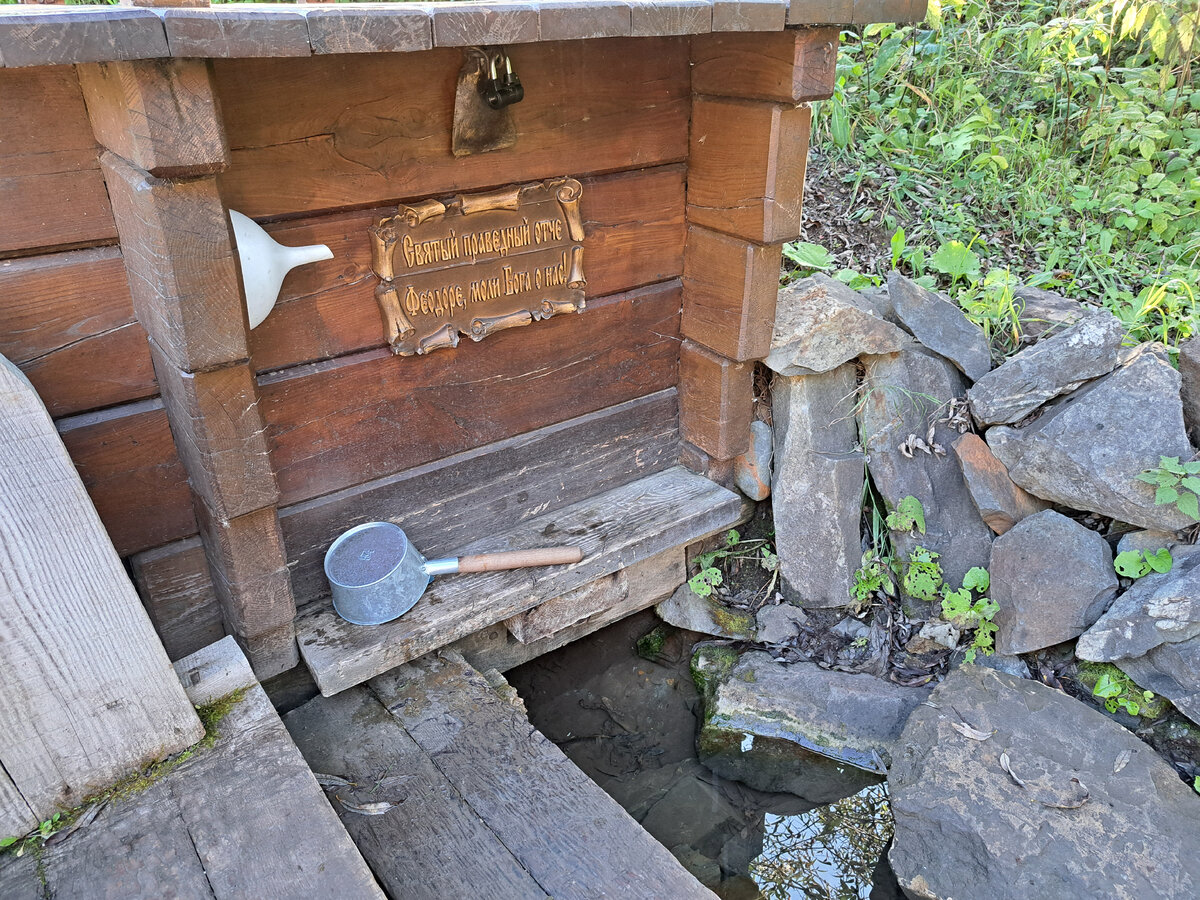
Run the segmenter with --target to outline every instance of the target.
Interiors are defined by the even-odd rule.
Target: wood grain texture
[[[670,282],[593,302],[583,314],[556,317],[530,328],[503,332],[478,345],[467,343],[422,357],[395,358],[385,349],[259,378],[259,397],[284,506],[668,388],[677,381],[679,282]]]
[[[784,27],[789,5],[788,0],[714,0],[712,15],[712,32],[781,32]],[[741,72],[737,70],[730,70],[737,73],[737,79],[741,79]]]
[[[685,258],[684,295],[681,329],[683,335],[732,360],[743,361],[764,358],[771,349],[782,252],[782,244],[757,244],[694,226],[689,231]]]
[[[179,370],[166,357],[153,338],[150,343],[157,378],[176,447],[194,492],[211,510],[215,517],[226,520],[274,505],[278,496],[257,401],[254,379],[247,364],[243,363],[203,372],[190,373]]]
[[[372,690],[468,804],[552,897],[570,900],[607,896],[646,899],[713,897],[676,860],[521,714],[494,692],[483,677],[452,652],[431,657],[371,681]]]
[[[811,109],[805,107],[718,98],[696,97],[693,108],[687,204],[689,222],[762,243],[794,240],[800,234],[801,208]]]
[[[206,9],[168,9],[163,12],[163,21],[173,56],[203,58],[260,57],[308,57],[311,52],[308,36],[308,28],[302,13],[294,9],[265,7],[241,8],[237,5]]]
[[[20,367],[30,379],[53,416],[62,416],[152,396],[157,393],[145,332],[134,316],[120,251],[114,247],[99,248],[0,261],[0,352]]]
[[[415,6],[409,8],[393,6],[382,8],[360,7],[314,7],[304,11],[313,54],[389,52],[403,52],[424,50],[432,48],[431,18],[427,8]]]
[[[161,401],[149,400],[59,420],[56,427],[117,550],[123,556],[195,534],[197,530],[186,473],[179,460]]]
[[[293,592],[299,607],[327,595],[328,587],[322,567],[325,550],[343,530],[370,521],[386,520],[396,523],[427,557],[449,556],[483,534],[509,529],[525,521],[674,464],[677,441],[676,391],[670,389],[455,455],[282,510],[280,518],[291,571]]]
[[[191,703],[195,706],[208,705],[227,697],[234,692],[256,685],[256,680],[249,662],[232,637],[223,637],[173,664],[174,668]]]
[[[432,8],[433,38],[436,47],[463,47],[490,44],[504,45],[534,42],[539,38],[537,5],[512,2],[485,2],[466,5],[452,3],[440,4]]]
[[[277,305],[268,318],[250,334],[252,364],[257,371],[268,371],[384,345],[384,337],[374,290],[378,282],[372,273],[367,229],[382,217],[394,213],[394,208],[379,208],[268,224],[266,228],[276,240],[287,245],[327,244],[334,252],[334,259],[294,269],[285,281]],[[587,296],[593,298],[677,277],[683,271],[684,215],[684,167],[666,166],[584,180],[583,212],[585,235],[584,246],[588,277]]]
[[[80,66],[77,70],[94,134],[101,145],[159,179],[219,172],[228,166],[228,148],[213,94],[208,62],[200,59],[167,59],[102,63]]]
[[[541,41],[578,40],[611,37],[629,37],[632,32],[630,3],[619,0],[597,0],[583,4],[569,0],[550,0],[538,3],[540,36]]]
[[[0,642],[6,648],[0,659],[0,765],[38,821],[153,761],[198,741],[204,730],[181,689],[166,656],[42,403],[24,376],[9,361],[0,359],[0,609]],[[8,825],[24,816],[24,806],[0,812],[0,821]]]
[[[25,10],[15,13],[0,14],[0,65],[11,68],[17,67],[67,65],[103,61],[162,57],[170,55],[162,23],[153,11],[130,8],[80,10]]]
[[[191,372],[247,359],[246,318],[229,219],[212,177],[177,181],[157,179],[106,151],[101,160],[120,235],[130,291],[138,320],[176,368]]]
[[[692,35],[710,32],[712,25],[712,0],[640,0],[631,4],[632,24],[632,36],[637,37],[655,35]]]
[[[200,650],[225,636],[223,621],[200,538],[194,537],[130,556],[128,561],[135,585],[170,659],[174,661]]]
[[[242,646],[259,678],[266,679],[290,668],[299,660],[294,643],[290,638],[295,606],[291,592],[282,540],[274,507],[264,509],[223,522],[210,515],[204,504],[198,501],[196,509],[204,551],[216,597],[221,608],[225,628]]]
[[[713,483],[676,467],[654,474],[558,510],[531,519],[507,531],[480,538],[460,550],[467,553],[512,549],[555,541],[584,550],[584,561],[573,566],[454,576],[435,582],[415,607],[399,619],[381,626],[354,626],[340,619],[329,605],[321,604],[297,618],[297,632],[301,653],[323,694],[331,695],[500,620],[506,619],[627,565],[723,529],[741,513],[738,497]]]
[[[63,67],[22,70],[0,70],[0,186],[0,253],[36,248],[115,240],[116,231],[97,158],[97,148],[88,123],[82,94],[72,69]]]
[[[746,362],[738,362],[727,359],[690,340],[685,340],[681,348],[680,365],[680,431],[683,438],[718,460],[730,460],[748,448],[753,405],[753,364]]]
[[[837,28],[819,28],[792,29],[772,34],[713,34],[695,37],[692,46],[693,73],[692,90],[698,94],[792,103],[823,99],[833,95],[838,38]]]
[[[232,168],[221,176],[222,193],[230,206],[254,218],[372,204],[400,198],[415,199],[569,174],[579,176],[686,159],[690,90],[687,40],[663,38],[638,41],[623,39],[511,46],[512,64],[524,82],[537,86],[514,111],[518,137],[514,148],[456,159],[445,151],[450,145],[454,88],[462,59],[461,50],[443,49],[420,54],[319,56],[309,60],[235,60],[215,62],[216,83],[232,152]],[[304,104],[279,104],[279,96],[305,96]],[[427,85],[424,90],[395,90],[397,84]],[[621,79],[598,77],[598,73],[620,71]]]
[[[520,643],[529,644],[545,639],[584,620],[600,614],[633,598],[650,598],[668,596],[687,578],[683,552],[676,547],[663,553],[617,571],[561,596],[549,600],[517,616],[505,620],[504,625]]]
[[[331,792],[331,800],[344,825],[384,889],[392,896],[413,900],[441,900],[458,897],[484,897],[497,900],[522,900],[547,896],[530,874],[464,801],[458,792],[370,690],[363,686],[329,698],[319,697],[288,713],[283,721],[313,771],[341,777],[365,786],[382,777],[389,784],[375,791],[354,789]],[[394,802],[395,807],[382,816],[367,816],[348,811],[337,799],[340,795],[351,802]]]

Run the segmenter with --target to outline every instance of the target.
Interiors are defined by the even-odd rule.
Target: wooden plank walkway
[[[0,856],[0,897],[39,900],[50,898],[110,898],[156,900],[163,898],[334,898],[382,900],[384,895],[329,804],[233,639],[229,637],[175,664],[191,701],[202,705],[243,687],[245,693],[220,722],[218,739],[130,798],[110,801],[89,825],[46,847],[35,861],[34,854]]]
[[[531,518],[503,533],[492,534],[460,549],[465,554],[560,544],[581,547],[585,559],[576,565],[455,576],[436,580],[416,606],[399,620],[379,626],[353,626],[338,617],[327,600],[311,606],[296,622],[301,654],[323,695],[330,696],[502,620],[508,619],[604,576],[675,547],[681,547],[731,526],[742,517],[741,497],[703,477],[676,466],[604,492],[570,506]]]
[[[709,898],[713,897],[675,859],[505,700],[457,652],[439,651],[330,698],[319,697],[285,716],[287,727],[313,770],[355,783],[329,790],[343,821],[385,890],[393,897],[439,899],[460,897],[515,898],[552,897],[556,900]]]

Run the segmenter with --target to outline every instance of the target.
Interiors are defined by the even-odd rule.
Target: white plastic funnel
[[[250,328],[254,328],[262,322],[274,307],[284,278],[291,269],[301,265],[333,258],[334,254],[326,245],[313,245],[298,247],[288,247],[278,244],[252,219],[234,210],[229,210],[241,264],[242,277]]]

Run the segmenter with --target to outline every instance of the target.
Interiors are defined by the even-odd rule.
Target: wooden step
[[[604,576],[669,549],[690,543],[734,525],[742,516],[741,497],[704,478],[677,466],[613,489],[567,507],[530,519],[503,533],[486,536],[459,550],[463,554],[558,545],[580,546],[585,554],[582,562],[574,565],[444,577],[436,580],[413,609],[395,622],[374,626],[355,626],[338,617],[327,599],[307,610],[296,621],[301,654],[323,695],[330,696],[502,620],[510,618]]]
[[[498,900],[601,898],[711,898],[711,894],[609,797],[453,651],[440,651],[331,698],[317,698],[284,717],[287,727],[313,770],[354,783],[329,793],[345,825],[388,895],[416,900],[474,896]],[[363,808],[383,802],[374,815],[363,815],[341,801]]]

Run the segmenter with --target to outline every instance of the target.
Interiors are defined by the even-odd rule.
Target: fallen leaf
[[[357,814],[374,816],[383,815],[395,807],[395,804],[389,802],[383,801],[360,804],[353,803],[343,800],[339,795],[338,799],[344,809]]]
[[[1127,765],[1131,758],[1131,754],[1129,750],[1122,750],[1118,755],[1114,763],[1113,770],[1114,774],[1119,773]]]
[[[1005,751],[1000,754],[999,762],[1002,768],[1018,786],[1025,787],[1027,784],[1012,771],[1009,755]]]
[[[1070,782],[1072,786],[1070,793],[1060,799],[1056,798],[1052,800],[1037,800],[1042,805],[1050,808],[1069,809],[1076,809],[1085,804],[1090,798],[1090,792],[1078,778],[1072,778]]]
[[[986,732],[976,729],[965,723],[959,723],[951,722],[951,727],[964,736],[973,740],[980,741],[986,740],[996,732],[994,730],[990,732]]]
[[[351,787],[356,783],[339,776],[319,773],[314,773],[314,776],[318,783],[325,787]]]

